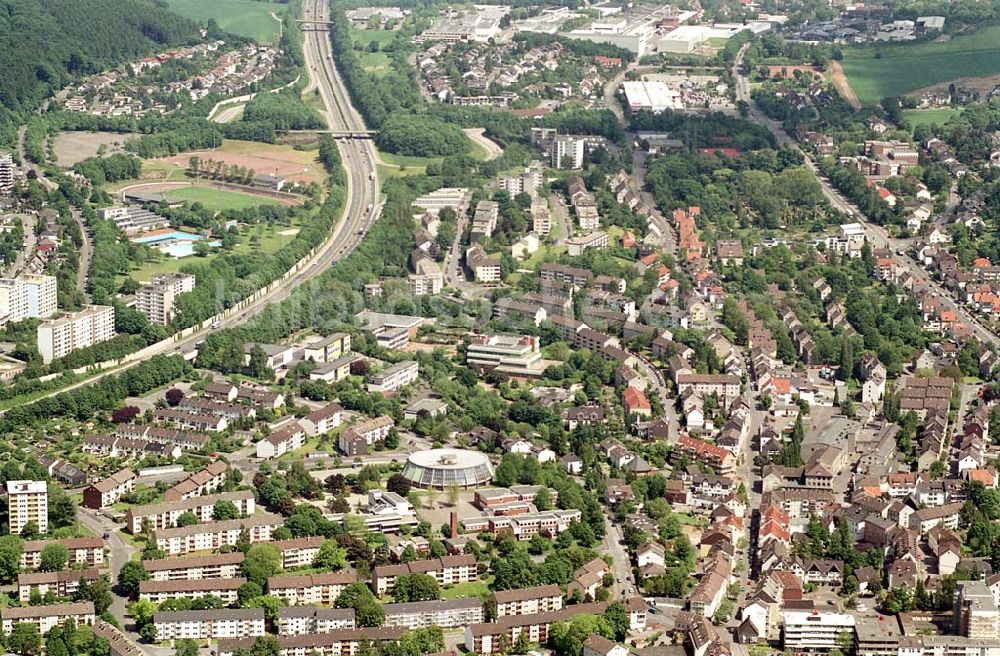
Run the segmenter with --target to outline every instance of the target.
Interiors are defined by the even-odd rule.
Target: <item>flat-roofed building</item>
[[[374,374],[367,385],[368,392],[390,393],[413,382],[418,378],[419,366],[417,362],[412,360],[406,360],[390,366]]]
[[[73,619],[78,626],[85,625],[93,625],[95,620],[95,612],[93,602],[87,601],[46,605],[40,606],[8,607],[0,609],[0,627],[6,635],[10,635],[17,624],[26,623],[35,625],[43,636],[54,627],[60,625],[68,619]]]
[[[176,272],[157,276],[149,285],[142,287],[136,291],[136,309],[145,316],[151,323],[159,325],[170,325],[174,317],[174,306],[176,297],[181,294],[193,291],[195,287],[195,276],[189,274]]]
[[[898,656],[899,642],[901,632],[896,617],[879,614],[875,616],[855,615],[855,653],[859,656]]]
[[[244,577],[228,579],[176,580],[159,581],[149,580],[139,582],[139,599],[146,599],[158,604],[169,599],[187,598],[199,598],[207,596],[214,596],[219,598],[227,605],[237,602],[237,589],[247,581]]]
[[[239,576],[244,556],[242,552],[235,551],[227,553],[178,558],[169,558],[146,560],[141,562],[150,576],[150,580],[161,581],[215,579],[222,579],[235,578]]]
[[[265,632],[265,612],[263,608],[241,608],[237,609],[220,609],[177,611],[158,611],[153,614],[153,623],[156,629],[157,641],[188,639],[197,640],[214,640],[228,638],[240,638],[262,636]]]
[[[785,610],[782,614],[783,618],[783,635],[785,648],[800,652],[829,652],[838,647],[838,636],[845,632],[854,634],[855,620],[854,615],[833,612]]]
[[[303,358],[307,360],[312,360],[317,363],[326,363],[337,359],[345,355],[351,351],[351,336],[346,333],[338,332],[330,335],[318,341],[308,345],[303,348]]]
[[[38,532],[44,534],[48,531],[47,483],[43,481],[23,480],[10,480],[5,484],[8,498],[8,520],[9,530],[11,534],[19,535],[29,522],[34,522]]]
[[[7,317],[7,321],[14,323],[29,318],[48,318],[57,312],[57,279],[53,276],[24,273],[13,279],[6,278],[0,279],[0,318]]]
[[[43,362],[47,364],[75,350],[88,347],[112,339],[115,335],[115,309],[111,306],[91,305],[78,312],[68,313],[60,318],[43,320],[37,327],[37,343]]]
[[[511,377],[524,378],[541,376],[545,367],[541,356],[538,338],[533,336],[495,335],[472,335],[466,350],[466,362],[469,367],[482,373],[495,372]]]

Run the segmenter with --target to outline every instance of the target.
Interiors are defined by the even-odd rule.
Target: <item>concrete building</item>
[[[89,306],[78,312],[68,313],[59,319],[48,319],[39,324],[37,328],[38,349],[42,357],[43,362],[47,364],[77,349],[84,348],[112,339],[115,335],[115,311],[113,306]]]
[[[558,585],[551,584],[519,589],[508,590],[495,592],[493,596],[496,603],[496,616],[501,617],[513,615],[530,615],[558,610],[562,609],[562,591]]]
[[[6,317],[8,322],[18,322],[28,318],[48,318],[57,312],[57,281],[54,276],[40,275],[24,273],[13,279],[0,279],[0,318]]]
[[[417,362],[412,360],[406,360],[390,366],[373,375],[367,386],[368,392],[390,393],[415,381],[418,377],[419,367]]]
[[[394,426],[394,421],[389,417],[378,417],[373,419],[362,421],[352,425],[341,432],[338,437],[338,447],[345,455],[365,455],[369,446],[386,438]]]
[[[188,639],[199,640],[214,640],[226,638],[239,638],[260,636],[265,634],[265,613],[263,608],[241,609],[222,609],[179,611],[158,611],[153,614],[153,622],[156,629],[157,641]]]
[[[0,193],[8,194],[13,190],[16,166],[14,162],[13,157],[10,153],[0,153]]]
[[[419,573],[428,575],[436,579],[439,585],[449,585],[478,580],[477,564],[474,556],[468,555],[458,555],[410,562],[405,564],[378,566],[373,569],[372,576],[372,587],[376,594],[380,596],[386,594],[395,584],[397,577]]]
[[[277,638],[280,656],[356,656],[364,644],[393,641],[398,641],[406,632],[405,628],[381,628],[350,628],[338,629],[324,633],[297,635],[282,635]],[[248,650],[253,646],[254,638],[220,640],[218,646],[218,656],[234,656],[243,650]]]
[[[251,544],[270,541],[274,531],[285,523],[281,516],[268,513],[255,513],[249,517],[233,520],[217,521],[183,527],[162,529],[154,532],[154,538],[158,548],[162,550],[169,556],[178,556],[200,551],[216,549],[225,546],[235,546],[244,530],[248,531]]]
[[[158,276],[149,284],[136,291],[136,309],[148,318],[151,323],[161,325],[170,325],[174,316],[174,301],[179,294],[194,291],[196,281],[195,276],[183,273],[172,273]]]
[[[328,363],[342,357],[351,351],[351,336],[346,333],[334,333],[319,341],[311,344],[303,348],[303,358],[307,360],[312,360],[317,363]]]
[[[624,81],[622,86],[628,108],[631,113],[646,111],[658,113],[668,110],[678,110],[683,108],[683,104],[678,93],[663,82],[655,81]]]
[[[385,604],[383,608],[385,619],[383,626],[390,627],[403,627],[411,630],[436,626],[446,629],[463,627],[484,621],[484,607],[481,599],[474,597],[404,603]]]
[[[139,599],[146,599],[158,604],[170,599],[187,598],[199,598],[207,596],[219,597],[227,605],[237,602],[237,589],[248,580],[244,578],[239,577],[230,579],[175,580],[159,581],[148,580],[139,582]]]
[[[343,609],[335,608],[295,607],[283,607],[278,610],[278,636],[287,636],[329,633],[336,630],[356,628],[354,608]]]
[[[295,538],[273,542],[273,546],[277,547],[282,552],[282,568],[287,571],[294,568],[311,566],[325,540],[322,536],[308,536],[310,537]]]
[[[143,525],[147,523],[151,529],[156,530],[173,527],[181,515],[189,511],[197,517],[199,522],[207,522],[212,521],[214,506],[217,502],[226,501],[233,503],[241,515],[252,515],[255,510],[254,492],[247,490],[195,497],[182,500],[136,506],[131,506],[126,514],[126,525],[135,536],[144,530]]]
[[[235,578],[239,576],[244,556],[242,552],[229,552],[229,553],[179,558],[170,558],[147,560],[143,561],[143,565],[150,576],[150,580],[163,581],[217,579]]]
[[[847,614],[821,611],[794,611],[786,610],[782,613],[783,619],[784,648],[798,652],[829,652],[836,648],[838,636],[845,632],[853,634],[855,626],[855,616]]]
[[[496,372],[515,378],[540,377],[544,370],[544,363],[541,357],[538,338],[533,336],[493,335],[472,335],[466,349],[466,362],[469,367],[481,373]]]
[[[82,625],[93,625],[95,620],[95,612],[93,603],[89,601],[38,606],[12,607],[0,608],[0,627],[6,635],[10,635],[17,624],[24,623],[33,624],[38,627],[40,634],[44,636],[54,627],[60,625],[67,619],[73,619],[78,627]]]
[[[332,605],[343,591],[345,587],[357,581],[356,573],[352,571],[342,571],[317,574],[292,575],[269,577],[267,584],[268,594],[279,598],[289,605],[297,606],[306,605]]]
[[[1000,640],[1000,609],[992,591],[984,581],[962,581],[955,597],[953,619],[955,633],[968,638],[981,639]]]
[[[38,532],[44,534],[48,531],[47,483],[43,481],[19,480],[7,481],[6,487],[8,498],[9,530],[11,534],[20,534],[29,522],[34,522]]]

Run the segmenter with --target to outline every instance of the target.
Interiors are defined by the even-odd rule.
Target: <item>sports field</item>
[[[204,24],[210,19],[214,19],[223,30],[261,42],[278,43],[280,24],[270,13],[281,17],[285,10],[284,4],[251,0],[167,0],[170,9],[181,15]]]
[[[239,210],[262,205],[277,205],[279,201],[250,194],[199,186],[183,187],[162,192],[164,197],[169,201],[180,202],[200,203],[210,210]]]
[[[841,64],[851,86],[863,104],[874,104],[886,96],[899,96],[937,84],[947,83],[958,78],[987,76],[1000,73],[1000,26],[989,26],[969,35],[964,35],[942,42],[882,46],[878,48],[870,46],[845,48]]]
[[[249,168],[259,174],[276,174],[296,182],[306,184],[313,182],[322,184],[326,176],[321,164],[317,160],[317,151],[295,150],[292,146],[235,140],[224,140],[220,148],[214,149],[188,152],[154,161],[167,163],[186,168],[189,164],[191,157],[196,156],[203,162],[211,160]]]

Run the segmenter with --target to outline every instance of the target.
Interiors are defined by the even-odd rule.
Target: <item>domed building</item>
[[[401,474],[414,486],[421,488],[432,488],[442,490],[453,486],[464,489],[471,489],[489,484],[494,474],[493,467],[486,455],[478,452],[462,449],[442,448],[413,453],[409,456]]]

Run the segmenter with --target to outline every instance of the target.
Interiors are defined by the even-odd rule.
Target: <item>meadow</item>
[[[166,0],[169,8],[179,14],[204,24],[210,19],[214,19],[223,30],[264,43],[277,43],[280,35],[280,23],[270,13],[281,16],[287,7],[283,4],[250,0]]]

